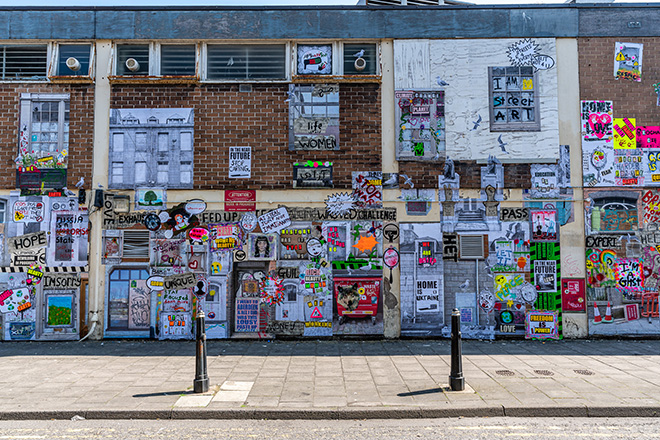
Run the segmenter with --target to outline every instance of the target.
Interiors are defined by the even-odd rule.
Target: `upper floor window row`
[[[327,76],[380,75],[380,58],[378,43],[344,43],[336,42],[319,44],[309,43],[236,43],[226,44],[206,43],[192,44],[138,43],[128,42],[114,44],[109,73],[113,80],[165,79],[169,78],[212,81],[270,81],[287,80],[294,76]],[[42,44],[0,44],[0,81],[91,81],[95,73],[95,47],[91,42],[51,43]]]

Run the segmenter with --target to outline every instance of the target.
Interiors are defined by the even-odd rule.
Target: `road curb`
[[[218,409],[198,408],[151,410],[108,410],[98,409],[82,411],[63,410],[59,411],[0,411],[0,421],[19,420],[69,420],[75,416],[80,416],[90,420],[132,419],[153,420],[165,419],[182,420],[214,419],[219,420],[237,419],[244,420],[343,420],[366,419],[404,419],[478,417],[660,417],[660,407],[618,406],[607,407],[571,406],[554,407],[544,406],[535,407],[505,406],[496,406],[449,408],[392,407],[384,408],[274,409]]]

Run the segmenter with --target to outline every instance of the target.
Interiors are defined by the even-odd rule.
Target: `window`
[[[524,66],[520,67],[489,67],[490,103],[490,131],[540,131],[540,118],[538,102],[538,79],[531,66]]]
[[[111,166],[112,166],[111,180],[112,184],[122,184],[123,182],[123,163],[121,162],[113,162]]]
[[[146,280],[149,276],[148,271],[144,269],[115,269],[110,274],[108,284],[108,330],[128,330],[130,326],[129,319],[129,297],[141,293],[140,289],[147,291],[145,282],[137,282],[140,280]]]
[[[149,47],[148,43],[143,45],[117,45],[117,54],[116,75],[124,75],[143,76],[149,74]]]
[[[377,48],[377,44],[344,44],[343,48],[344,50],[344,75],[376,75],[378,71],[378,64],[379,64]]]
[[[91,45],[87,44],[80,44],[78,45],[59,45],[59,53],[57,69],[57,76],[90,76]]]
[[[286,46],[283,44],[273,45],[207,45],[207,79],[215,80],[220,79],[236,80],[247,79],[286,79]]]
[[[316,46],[306,45],[297,45],[297,75],[332,75],[332,61],[333,49],[332,45],[320,45]]]
[[[69,141],[69,94],[37,94],[25,93],[21,95],[20,132],[20,148],[19,155],[24,166],[34,165],[35,161],[40,158],[50,157],[51,161],[39,161],[39,167],[54,167],[58,164],[64,164],[66,160]]]
[[[0,200],[0,223],[4,223],[5,221],[6,203],[6,201],[2,200]]]
[[[1,74],[0,79],[5,80],[24,80],[45,79],[47,76],[47,52],[48,50],[46,45],[38,46],[0,46],[0,52]]]
[[[308,85],[290,84],[289,89],[289,119],[289,147],[293,150],[339,150],[339,84],[318,84]]]
[[[162,45],[160,53],[161,60],[160,69],[160,74],[164,76],[166,75],[179,76],[194,76],[196,73],[196,65],[195,61],[196,57],[196,49],[195,45]]]

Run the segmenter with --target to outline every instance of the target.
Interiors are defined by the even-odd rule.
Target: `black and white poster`
[[[251,178],[251,147],[229,147],[229,178]]]

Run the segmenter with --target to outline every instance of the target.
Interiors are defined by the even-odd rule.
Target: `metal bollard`
[[[205,323],[205,316],[203,310],[198,310],[196,322],[196,370],[194,382],[194,393],[203,393],[209,391],[209,380],[207,372],[207,357],[206,346]]]
[[[462,369],[461,331],[460,330],[460,311],[455,307],[452,312],[451,321],[451,365],[449,379],[450,389],[453,391],[463,391],[465,388],[465,384]]]

